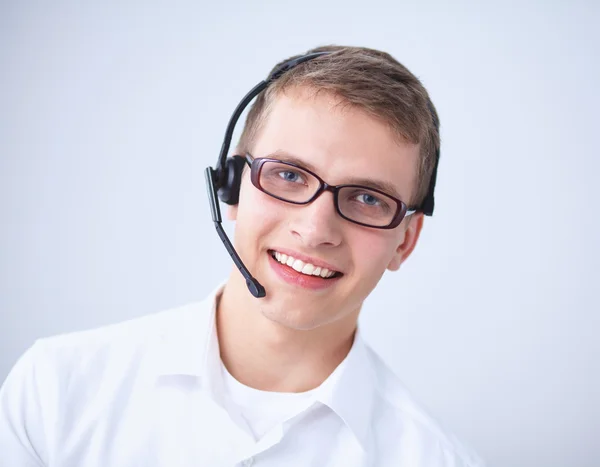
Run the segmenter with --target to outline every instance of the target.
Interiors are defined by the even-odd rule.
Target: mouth
[[[326,267],[301,260],[289,255],[273,250],[267,250],[272,259],[289,271],[306,277],[307,279],[310,278],[327,281],[342,277],[343,273]]]

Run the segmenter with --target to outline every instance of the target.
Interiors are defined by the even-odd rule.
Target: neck
[[[308,330],[293,329],[266,318],[260,311],[260,299],[253,298],[246,289],[245,283],[236,270],[231,276],[218,300],[216,321],[221,360],[232,376],[245,385],[261,390],[281,392],[304,392],[319,386],[329,376],[348,354],[353,342],[358,312],[337,321]]]

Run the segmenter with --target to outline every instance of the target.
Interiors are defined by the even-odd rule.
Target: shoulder
[[[39,339],[22,355],[13,367],[0,389],[0,442],[14,465],[24,465],[25,459],[36,459],[41,463],[46,463],[54,446],[66,427],[73,432],[73,427],[85,425],[88,420],[97,420],[101,413],[110,418],[110,411],[115,401],[130,398],[138,385],[148,380],[146,369],[151,367],[163,335],[171,329],[186,327],[191,316],[200,313],[203,308],[200,304],[192,304],[112,325]]]
[[[47,358],[52,359],[59,368],[64,366],[69,367],[71,372],[88,368],[99,370],[106,365],[113,363],[119,365],[123,365],[140,356],[158,342],[171,329],[182,325],[189,316],[199,309],[199,303],[194,303],[118,323],[87,330],[68,333],[40,339],[35,342],[34,347],[42,349]]]
[[[4,384],[6,393],[27,387],[29,392],[38,392],[41,399],[46,399],[54,394],[56,397],[67,398],[79,393],[85,393],[110,386],[114,389],[126,378],[134,378],[154,353],[164,336],[171,329],[185,327],[189,317],[200,312],[202,308],[201,303],[194,303],[114,324],[87,330],[67,333],[39,339],[22,355],[9,374]]]
[[[386,427],[375,437],[379,450],[391,446],[401,452],[406,439],[410,444],[410,450],[413,455],[418,454],[432,460],[427,465],[442,465],[466,467],[482,467],[484,464],[477,454],[462,443],[450,432],[443,427],[413,396],[394,373],[374,350],[366,344],[366,350],[373,374],[376,395],[374,399],[373,414],[375,426]]]

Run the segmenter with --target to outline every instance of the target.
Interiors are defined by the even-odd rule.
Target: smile
[[[282,253],[270,249],[270,254],[276,261],[293,269],[297,272],[309,276],[314,276],[326,279],[332,278],[335,276],[341,276],[341,273],[330,269],[312,264]]]

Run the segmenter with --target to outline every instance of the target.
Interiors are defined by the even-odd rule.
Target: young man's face
[[[259,300],[260,311],[269,319],[295,329],[311,329],[340,320],[355,320],[363,302],[376,285],[386,269],[396,270],[412,251],[418,238],[423,219],[418,213],[406,218],[397,228],[388,230],[365,227],[345,220],[335,211],[332,192],[325,192],[309,205],[293,205],[271,197],[257,189],[250,180],[250,171],[246,169],[243,178],[238,206],[231,209],[230,217],[236,220],[235,245],[240,256],[251,272],[266,289],[266,297]],[[401,200],[408,202],[415,189],[419,149],[418,145],[400,142],[385,124],[362,111],[341,105],[338,99],[324,92],[315,96],[300,88],[277,97],[253,148],[253,158],[268,157],[294,162],[313,171],[330,185],[353,183],[357,178],[392,184]],[[312,259],[316,266],[323,262],[333,266],[339,277],[324,279],[299,273],[289,266],[280,264],[273,256],[275,251],[303,259]]]

